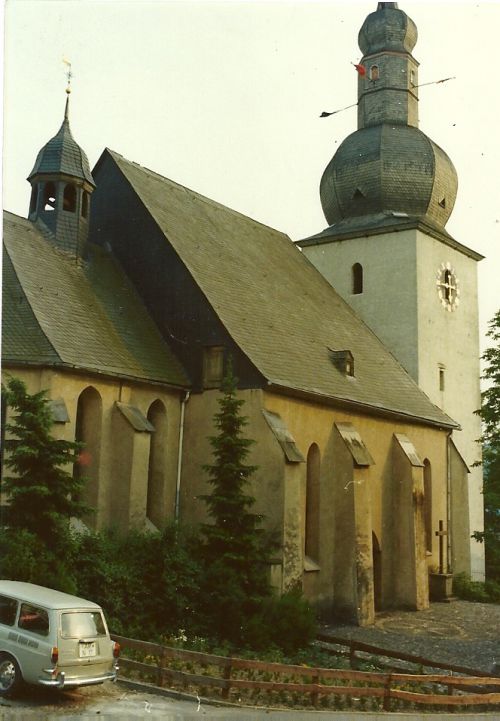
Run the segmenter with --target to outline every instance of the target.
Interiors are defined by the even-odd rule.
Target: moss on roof
[[[383,344],[285,235],[236,212],[125,159],[117,153],[107,150],[156,223],[184,263],[231,336],[271,385],[296,392],[316,395],[320,398],[354,403],[366,408],[393,412],[434,424],[451,427],[457,425],[433,404]],[[354,358],[355,372],[354,377],[342,373],[332,362],[329,350],[351,350]]]
[[[4,243],[6,259],[4,266],[4,298],[2,359],[4,363],[45,364],[67,366],[101,373],[178,386],[188,386],[188,380],[179,362],[167,346],[126,276],[109,254],[101,248],[94,248],[89,262],[76,262],[74,257],[54,247],[31,222],[9,213],[4,213]]]

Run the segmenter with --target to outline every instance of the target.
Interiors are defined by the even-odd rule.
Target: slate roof
[[[296,242],[299,247],[303,247],[344,240],[350,238],[375,235],[387,232],[411,229],[418,229],[439,240],[449,246],[478,261],[485,259],[482,255],[455,240],[445,229],[428,218],[411,217],[405,213],[398,213],[394,211],[386,211],[382,213],[375,213],[362,216],[355,216],[346,218],[330,226],[318,233]]]
[[[441,426],[455,426],[454,422],[432,403],[381,342],[296,247],[287,236],[183,187],[108,150],[112,158],[183,262],[233,339],[274,388],[327,400],[400,414]],[[355,377],[346,376],[332,364],[329,350],[351,350],[354,357]]]
[[[443,228],[453,209],[457,193],[457,174],[452,162],[441,148],[416,127],[383,122],[355,131],[343,141],[325,170],[320,185],[321,202],[327,222],[331,225],[346,218],[390,211],[403,212],[412,217],[420,217]]]
[[[63,123],[55,136],[39,151],[33,168],[27,180],[38,174],[66,174],[86,181],[95,186],[86,154],[75,141],[72,135],[69,123],[67,102]]]
[[[52,365],[182,387],[189,385],[184,371],[160,335],[135,291],[117,264],[105,250],[95,247],[90,263],[76,263],[75,257],[54,247],[34,224],[27,220],[7,212],[4,216],[4,236],[2,354],[4,364]]]

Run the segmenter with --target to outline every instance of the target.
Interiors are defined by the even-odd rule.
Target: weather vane
[[[69,95],[71,92],[71,80],[73,76],[73,74],[71,68],[71,63],[67,58],[63,57],[63,62],[67,67],[67,74],[66,72],[67,82],[66,93]]]

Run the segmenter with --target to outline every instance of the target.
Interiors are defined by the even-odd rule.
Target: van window
[[[70,638],[79,638],[86,637],[105,636],[106,632],[102,615],[99,611],[92,612],[90,611],[85,612],[73,612],[63,613],[61,620],[61,633],[63,637]]]
[[[47,636],[49,631],[49,623],[48,614],[46,610],[24,602],[21,607],[18,624],[19,627],[40,635]]]
[[[17,609],[17,601],[13,599],[4,596],[0,596],[0,623],[11,626],[13,626],[15,622]]]

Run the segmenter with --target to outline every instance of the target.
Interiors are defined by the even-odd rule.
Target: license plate
[[[85,657],[91,657],[96,655],[96,642],[92,642],[88,643],[79,643],[79,655],[81,658]]]

